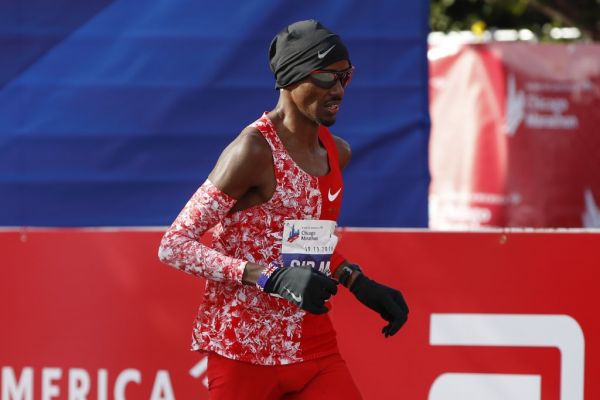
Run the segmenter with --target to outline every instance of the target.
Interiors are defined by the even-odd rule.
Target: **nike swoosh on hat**
[[[319,51],[317,55],[318,58],[321,59],[322,59],[327,56],[327,55],[336,45],[335,43],[334,45],[330,47],[330,48],[323,52]]]

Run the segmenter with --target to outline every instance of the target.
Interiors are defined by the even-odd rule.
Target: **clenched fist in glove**
[[[350,290],[358,300],[371,309],[379,313],[383,319],[390,323],[381,330],[386,338],[395,334],[404,324],[407,320],[409,311],[408,307],[402,295],[399,291],[376,282],[370,279],[363,274],[359,273],[352,284]]]
[[[283,267],[276,263],[272,263],[262,272],[256,285],[265,292],[276,294],[288,300],[306,311],[316,314],[321,314],[325,313],[329,310],[324,304],[331,296],[337,294],[337,282],[324,274],[309,267]]]

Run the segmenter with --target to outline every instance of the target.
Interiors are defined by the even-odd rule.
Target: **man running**
[[[269,48],[269,61],[280,95],[276,106],[242,131],[224,150],[208,178],[191,198],[162,239],[159,251],[161,261],[191,274],[206,278],[206,287],[193,332],[193,350],[207,352],[210,399],[360,399],[360,394],[338,350],[334,328],[328,315],[330,297],[337,293],[339,283],[350,290],[360,302],[380,314],[387,324],[381,332],[387,337],[395,334],[407,320],[408,308],[400,292],[367,278],[358,265],[350,263],[335,251],[335,229],[343,192],[341,172],[350,159],[350,147],[345,141],[331,134],[327,127],[333,125],[353,70],[348,51],[341,38],[313,19],[291,24],[275,36]],[[200,244],[199,238],[213,227],[211,246]]]

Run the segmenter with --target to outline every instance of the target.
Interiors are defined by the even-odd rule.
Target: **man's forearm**
[[[158,257],[164,263],[193,275],[216,281],[233,281],[241,284],[246,261],[228,256],[202,243],[200,239],[202,235],[224,218],[237,201],[221,191],[208,180],[206,180],[187,203],[176,219],[163,236],[158,251]]]

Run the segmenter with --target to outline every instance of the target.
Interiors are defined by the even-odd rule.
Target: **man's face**
[[[337,79],[332,87],[328,89],[316,84],[314,79],[309,76],[298,83],[291,89],[291,96],[299,111],[309,119],[315,122],[329,127],[335,123],[338,110],[344,94],[344,89],[341,84]],[[340,71],[348,70],[351,66],[347,60],[343,60],[329,65],[323,70]]]

